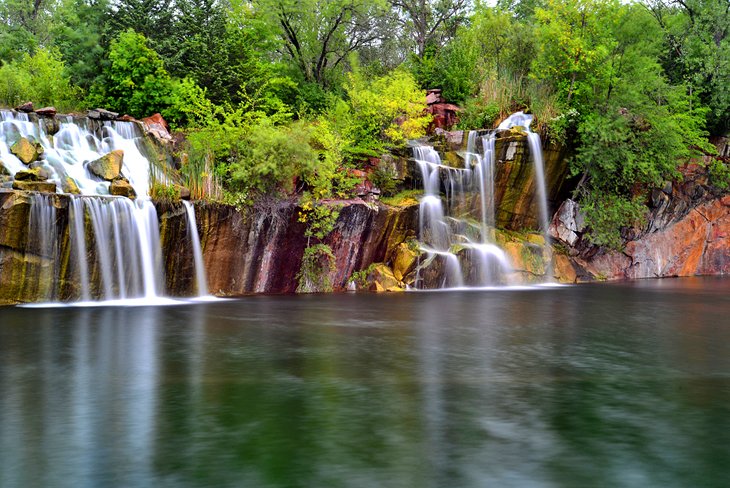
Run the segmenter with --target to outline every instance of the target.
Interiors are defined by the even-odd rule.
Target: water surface
[[[730,487],[730,279],[686,279],[534,290],[431,292],[392,295],[260,296],[221,302],[165,307],[132,307],[0,309],[0,485],[4,487],[515,487],[591,486]]]

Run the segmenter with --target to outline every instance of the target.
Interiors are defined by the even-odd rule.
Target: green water
[[[518,291],[467,291],[381,295],[275,296],[171,307],[0,309],[0,487],[577,487],[730,487],[730,279],[691,279]]]

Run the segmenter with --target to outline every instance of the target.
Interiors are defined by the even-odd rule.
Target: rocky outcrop
[[[298,207],[293,203],[283,202],[258,211],[240,212],[230,206],[196,202],[196,213],[210,292],[220,295],[236,295],[250,293],[291,293],[296,291],[298,274],[307,240],[304,234],[306,227],[298,218]],[[335,260],[335,269],[327,277],[335,290],[345,290],[351,275],[373,263],[391,261],[399,244],[414,237],[417,226],[417,206],[398,209],[356,200],[331,203],[341,207],[334,229],[324,241],[332,249]],[[178,249],[187,229],[184,210],[180,204],[157,204],[161,222],[161,237],[164,249],[177,249],[165,254],[167,287],[177,294],[183,294],[192,288],[191,249]]]
[[[577,272],[576,281],[600,280],[615,280],[725,274],[730,273],[730,197],[724,197],[707,202],[691,209],[681,218],[656,231],[644,234],[639,238],[629,241],[622,252],[599,249],[592,253],[578,253],[570,258],[573,265],[573,270]]]
[[[33,191],[45,193],[56,193],[56,187],[55,183],[47,181],[33,181],[15,180],[12,185],[13,189],[20,190],[29,191]]]

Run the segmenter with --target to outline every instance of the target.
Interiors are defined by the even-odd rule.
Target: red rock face
[[[294,293],[298,284],[297,278],[307,240],[304,234],[306,226],[298,220],[298,208],[291,204],[274,209],[244,214],[232,207],[214,204],[196,204],[196,212],[209,288],[212,293],[220,295],[237,295],[251,293]],[[330,246],[335,257],[335,271],[328,276],[335,290],[344,290],[352,272],[367,268],[370,263],[388,261],[400,243],[415,235],[418,224],[417,206],[399,209],[354,200],[342,202],[334,229],[324,242]],[[192,290],[192,253],[184,244],[187,226],[183,210],[179,205],[158,204],[161,223],[161,235],[168,291],[174,295],[188,295]]]
[[[588,277],[612,280],[728,274],[730,270],[730,196],[706,202],[692,209],[684,217],[660,230],[627,243],[624,252],[599,252],[589,257],[574,256],[572,260]]]

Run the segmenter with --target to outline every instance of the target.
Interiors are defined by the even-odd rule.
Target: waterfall
[[[109,300],[138,298],[150,301],[163,295],[164,279],[158,214],[154,205],[148,196],[152,174],[159,181],[167,181],[147,156],[145,137],[140,124],[135,122],[111,121],[104,122],[69,116],[46,118],[0,109],[0,162],[11,175],[29,168],[41,168],[60,193],[75,185],[80,194],[68,196],[68,241],[61,244],[53,195],[31,192],[27,251],[39,257],[40,267],[36,297],[50,301],[65,297],[85,302],[95,299]],[[136,200],[110,195],[110,182],[97,177],[88,170],[88,163],[116,150],[123,150],[121,175],[129,181],[137,196]],[[192,206],[185,202],[188,221],[190,244],[193,249],[198,295],[207,295],[207,289],[200,245]],[[22,137],[41,148],[38,160],[26,166],[10,149]]]
[[[202,297],[208,295],[207,281],[203,262],[201,246],[197,229],[194,206],[190,202],[184,201],[183,202],[186,208],[188,231],[192,243],[193,251],[194,263],[196,278],[196,284],[198,296]]]
[[[552,280],[552,255],[548,232],[548,211],[543,159],[539,135],[530,131],[532,116],[518,112],[507,119],[494,131],[469,131],[464,159],[464,168],[454,168],[443,164],[437,151],[429,146],[414,147],[414,158],[420,170],[423,182],[424,194],[420,201],[419,230],[422,250],[426,257],[419,266],[416,287],[436,286],[443,287],[512,285],[512,266],[505,252],[495,243],[496,235],[495,175],[496,163],[495,144],[497,133],[518,126],[523,127],[527,133],[527,139],[534,166],[540,228],[545,238],[544,255],[546,264],[545,273],[547,282]],[[424,270],[436,262],[440,263],[442,280],[438,283],[425,283]]]
[[[38,269],[35,294],[49,301],[56,298],[56,292],[54,284],[58,281],[59,271],[55,265],[59,259],[59,245],[57,227],[57,214],[52,195],[38,193],[31,195],[31,206],[28,227],[28,239],[26,245],[26,252],[38,256]]]
[[[123,197],[106,198],[96,197],[73,197],[69,209],[71,224],[70,228],[72,252],[77,264],[77,276],[80,286],[79,300],[86,301],[91,299],[91,284],[97,282],[100,286],[99,293],[94,294],[106,300],[136,298],[157,298],[161,295],[162,258],[155,206],[148,199],[135,202]],[[89,254],[89,241],[86,236],[91,237],[94,252]]]
[[[545,244],[544,249],[546,266],[545,273],[546,281],[553,282],[553,262],[552,247],[549,232],[549,217],[546,184],[542,150],[542,146],[539,135],[530,130],[530,126],[533,120],[532,115],[525,114],[522,112],[517,112],[508,118],[500,124],[499,129],[504,130],[519,126],[524,128],[527,134],[527,140],[534,166],[535,174],[536,191],[538,200],[539,222],[541,232],[542,231]]]

